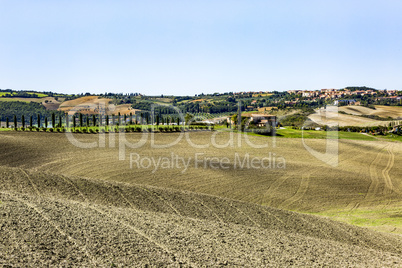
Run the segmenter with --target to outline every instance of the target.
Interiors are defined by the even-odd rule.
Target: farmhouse
[[[245,114],[241,116],[244,117],[248,117],[250,123],[253,123],[261,127],[268,125],[271,125],[276,126],[277,119],[275,115],[257,114]]]
[[[277,124],[277,117],[274,115],[259,114],[243,113],[242,116],[242,118],[247,118],[248,123],[251,123],[257,125],[257,126],[262,127],[267,126],[265,125],[276,126]],[[231,124],[235,124],[231,117],[227,117],[227,122]]]

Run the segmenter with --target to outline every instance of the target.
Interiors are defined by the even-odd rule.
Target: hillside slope
[[[391,117],[395,119],[400,118],[402,118],[402,107],[398,106],[385,106],[377,105],[376,104],[375,109],[368,108],[363,106],[345,106],[339,107],[339,110],[354,115],[373,115],[383,117]]]
[[[126,160],[120,160],[118,143],[113,147],[109,146],[114,135],[106,135],[105,147],[86,149],[77,148],[69,142],[64,134],[58,133],[16,132],[2,132],[0,136],[0,165],[47,172],[63,175],[95,178],[108,181],[117,181],[132,184],[143,184],[207,194],[259,204],[278,208],[310,213],[318,213],[351,223],[387,232],[394,232],[402,234],[402,223],[400,215],[402,204],[402,166],[397,164],[402,161],[402,144],[397,142],[346,140],[339,140],[339,162],[337,167],[330,166],[311,155],[305,148],[301,139],[276,139],[276,148],[256,149],[248,145],[242,136],[242,148],[234,146],[222,149],[211,147],[203,149],[196,149],[183,138],[178,144],[167,149],[151,148],[150,139],[139,149],[126,148]],[[139,153],[143,158],[179,156],[190,163],[186,170],[180,167],[155,169],[153,165],[148,168],[134,166],[130,168],[130,153]],[[286,158],[286,168],[257,169],[234,167],[236,153],[243,159],[246,154],[252,157],[266,157],[270,154]],[[204,157],[229,158],[232,167],[228,169],[219,169],[195,165],[195,156],[199,152]],[[207,144],[211,142],[213,132],[193,132],[188,135],[194,144]],[[174,141],[181,134],[173,133],[161,133],[155,135],[155,140],[159,145]],[[325,152],[326,141],[321,139],[309,139],[304,142],[316,150]],[[76,138],[85,143],[99,142],[99,135],[77,134]],[[270,145],[275,141],[271,138],[248,136],[249,140],[257,145],[267,141]],[[135,133],[129,133],[124,136],[132,144],[138,143],[143,135]],[[220,144],[227,142],[230,137],[230,133],[218,133],[215,140]],[[373,214],[381,221],[373,221]]]
[[[61,264],[66,265],[91,266],[132,265],[189,266],[222,265],[262,266],[273,265],[286,266],[295,265],[372,266],[396,266],[402,263],[402,241],[399,236],[379,233],[325,219],[213,196],[141,185],[135,185],[25,170],[18,168],[0,167],[0,204],[2,216],[0,220],[0,264],[42,266]]]

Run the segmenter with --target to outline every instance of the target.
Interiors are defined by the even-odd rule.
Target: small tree
[[[92,119],[94,128],[96,125],[96,116],[93,114]]]
[[[192,114],[188,113],[185,115],[185,120],[186,124],[187,124],[192,120],[194,116]]]
[[[49,127],[48,126],[48,120],[46,116],[44,120],[45,124],[45,128]]]
[[[159,126],[159,115],[156,115],[156,123],[158,129]]]
[[[23,114],[21,117],[22,125],[22,127],[25,128],[25,118]]]
[[[33,126],[33,117],[31,114],[30,119],[30,128],[34,127]]]
[[[79,115],[79,123],[80,127],[83,127],[83,116],[81,112]]]
[[[68,130],[69,126],[69,117],[68,113],[65,113],[65,119],[66,127]]]
[[[106,126],[109,126],[109,117],[110,116],[106,115]]]
[[[16,130],[17,126],[17,118],[15,114],[14,116],[14,127]]]
[[[118,124],[120,127],[121,123],[121,114],[122,113],[118,112]]]
[[[37,122],[38,128],[40,128],[41,122],[40,115],[38,112],[37,117]]]
[[[238,116],[237,112],[236,114],[234,114],[231,118],[231,119],[234,123],[235,126],[237,126]]]
[[[52,127],[55,128],[56,126],[56,122],[55,124],[56,119],[55,121],[55,115],[53,111],[51,118],[52,122]]]
[[[180,119],[181,118],[177,117],[177,125],[181,124],[180,123]]]
[[[6,128],[9,128],[9,119],[7,115],[6,120]]]
[[[73,118],[73,127],[75,130],[76,126],[76,117],[74,114],[72,120]]]
[[[60,114],[59,116],[59,126],[61,129],[62,125],[62,118]]]

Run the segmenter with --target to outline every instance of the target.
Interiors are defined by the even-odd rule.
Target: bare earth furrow
[[[369,200],[375,198],[379,193],[380,181],[377,174],[377,169],[376,165],[379,165],[379,163],[383,154],[383,149],[387,147],[388,145],[384,146],[386,147],[381,148],[379,152],[376,156],[374,160],[371,162],[369,167],[370,177],[371,182],[367,192],[365,196],[365,199]]]
[[[300,200],[304,195],[307,192],[309,183],[310,175],[303,175],[301,180],[300,185],[298,189],[294,195],[288,199],[282,202],[282,203],[280,206],[280,207],[287,208],[294,203]]]
[[[54,221],[49,218],[40,208],[31,202],[23,199],[14,194],[14,195],[9,193],[1,192],[1,194],[5,194],[9,196],[9,198],[13,199],[23,204],[27,207],[33,210],[37,213],[58,232],[61,236],[66,238],[70,241],[75,244],[75,246],[81,250],[91,261],[92,265],[96,265],[98,264],[96,258],[87,250],[85,245],[83,245],[80,243],[75,239],[62,230],[60,226]]]
[[[387,165],[383,171],[382,172],[383,177],[385,181],[386,186],[384,189],[384,195],[392,194],[395,190],[390,177],[389,173],[392,168],[394,164],[395,157],[393,152],[392,149],[394,149],[390,145],[387,149],[389,157]]]

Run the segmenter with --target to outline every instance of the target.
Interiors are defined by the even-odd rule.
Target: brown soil
[[[2,167],[0,171],[0,195],[2,212],[0,245],[1,249],[0,264],[15,266],[47,266],[52,265],[73,266],[143,266],[147,264],[154,266],[209,266],[214,265],[266,266],[317,265],[340,266],[398,266],[402,261],[402,241],[399,237],[375,232],[320,218],[207,195],[145,186],[105,182],[96,180]]]
[[[402,183],[400,179],[401,143],[341,140],[339,144],[339,167],[330,167],[308,154],[298,139],[277,139],[275,148],[255,149],[245,145],[241,148],[208,149],[194,149],[184,140],[169,149],[151,149],[148,141],[142,148],[134,150],[127,149],[126,161],[118,161],[118,147],[79,149],[68,142],[64,133],[2,132],[0,137],[0,265],[21,266],[140,266],[147,264],[154,266],[214,266],[224,265],[257,267],[274,266],[366,266],[370,267],[399,266],[402,261],[402,241],[400,235],[381,233],[319,217],[282,210],[287,209],[312,212],[330,209],[354,209],[358,207],[400,207]],[[128,152],[137,152],[144,156],[169,156],[174,153],[187,159],[201,152],[208,156],[233,158],[234,153],[249,153],[251,157],[264,156],[268,150],[286,158],[287,170],[219,169],[196,169],[193,164],[185,174],[176,169],[159,170],[153,173],[151,169],[129,169]],[[195,144],[206,144],[213,133],[194,132],[189,135]],[[156,134],[156,143],[161,144],[175,140],[178,134]],[[83,142],[99,141],[98,135],[76,134],[76,138]],[[320,151],[325,145],[324,140],[308,140],[308,145]],[[130,133],[125,136],[131,142],[137,142],[142,134]],[[222,133],[217,136],[217,142],[223,144],[230,134]],[[261,137],[250,137],[254,143],[261,142]],[[111,136],[105,136],[107,145]]]

